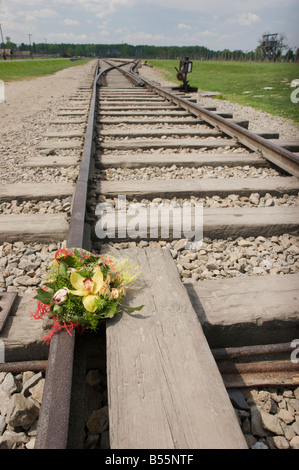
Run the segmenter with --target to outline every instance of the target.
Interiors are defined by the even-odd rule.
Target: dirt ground
[[[1,133],[8,133],[10,129],[15,129],[40,113],[52,111],[58,106],[60,102],[70,95],[84,82],[84,78],[87,71],[91,70],[94,65],[94,60],[87,64],[62,70],[50,76],[41,77],[29,80],[16,81],[5,83],[5,102],[0,104],[0,125]]]

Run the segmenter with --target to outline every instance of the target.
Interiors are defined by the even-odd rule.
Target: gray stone
[[[246,441],[248,448],[252,448],[252,447],[257,441],[255,437],[251,434],[244,434],[244,437]]]
[[[15,432],[10,430],[6,430],[2,436],[0,438],[0,449],[13,449],[17,448],[22,444],[26,444],[31,439],[23,432]]]
[[[4,391],[3,392],[0,388],[0,413],[5,416],[6,416],[8,408],[9,408],[11,395]]]
[[[266,412],[271,414],[275,414],[277,411],[277,405],[275,401],[274,401],[270,395],[266,398],[266,399],[262,405],[262,409]]]
[[[93,369],[88,372],[86,376],[86,384],[92,387],[94,387],[98,385],[100,385],[101,381],[99,370],[95,369]]]
[[[0,414],[0,436],[2,435],[6,427],[6,424],[4,415]]]
[[[228,394],[231,400],[233,405],[240,409],[246,410],[250,410],[250,406],[247,403],[245,399],[243,393],[236,389],[228,389]]]
[[[183,250],[185,247],[188,241],[188,239],[180,239],[182,240],[177,241],[174,246],[174,250],[179,251]]]
[[[206,264],[206,268],[210,271],[217,270],[219,267],[217,263],[213,261],[211,261]]]
[[[26,398],[20,393],[13,395],[8,408],[6,420],[7,424],[14,427],[20,426],[24,427],[32,425],[34,421],[38,418],[39,414],[39,409],[36,405],[30,398]]]
[[[26,449],[34,449],[35,445],[36,438],[35,440],[35,438],[31,438],[29,442],[25,444]]]
[[[277,417],[287,424],[290,424],[294,422],[295,418],[293,414],[288,410],[284,409],[281,409],[278,414]]]
[[[293,392],[290,390],[286,390],[283,392],[283,396],[286,398],[293,398]]]
[[[288,449],[290,446],[289,442],[287,441],[285,437],[281,436],[273,436],[273,440],[275,445],[277,449]]]
[[[43,377],[34,387],[30,388],[30,393],[31,397],[39,403],[41,406],[43,394],[45,382],[45,380]]]
[[[292,427],[295,433],[299,436],[299,417],[297,417],[296,420],[296,422],[292,424]]]
[[[108,406],[105,406],[100,409],[96,410],[93,411],[93,412],[89,419],[88,419],[86,424],[88,429],[91,434],[99,434],[107,429],[109,424],[108,415]]]
[[[84,443],[84,448],[87,449],[93,449],[97,448],[100,439],[100,435],[98,434],[89,434],[86,439]]]
[[[281,422],[281,424],[284,434],[285,438],[289,441],[294,437],[295,437],[296,434],[292,426],[293,425],[287,425],[283,422]]]
[[[259,203],[260,195],[257,193],[252,193],[249,198],[249,201],[253,204],[258,205]]]
[[[265,444],[263,442],[259,442],[259,441],[257,442],[250,448],[255,449],[269,449],[269,447]]]
[[[5,392],[10,395],[17,391],[17,386],[14,378],[11,372],[9,372],[3,381],[0,386],[1,390]]]
[[[251,406],[251,431],[254,436],[256,436],[263,437],[268,435],[268,431],[264,429],[263,422],[261,416],[261,410],[256,406]]]
[[[30,389],[36,385],[43,377],[42,372],[40,372],[35,374],[24,383],[22,390],[22,394],[26,397],[28,397],[30,394]]]
[[[7,374],[7,372],[0,372],[0,384],[3,382]]]
[[[19,285],[28,286],[34,286],[40,283],[40,279],[36,277],[31,278],[30,276],[26,275],[23,276],[20,276],[16,278],[13,284],[17,286]]]
[[[290,445],[291,449],[299,449],[299,436],[295,436],[290,442]]]
[[[25,371],[23,374],[23,383],[24,385],[27,381],[28,380],[34,376],[35,374],[35,372],[31,371]]]
[[[270,431],[277,435],[283,435],[283,431],[279,420],[275,415],[272,415],[263,411],[264,410],[260,410],[260,412],[262,424],[265,429]]]
[[[299,411],[299,399],[288,399],[288,409],[293,411],[294,410],[298,415]]]

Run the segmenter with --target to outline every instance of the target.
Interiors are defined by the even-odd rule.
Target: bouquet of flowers
[[[144,305],[134,308],[119,305],[126,294],[127,287],[140,273],[138,265],[131,265],[127,259],[118,259],[105,255],[96,255],[81,249],[68,250],[64,248],[58,250],[47,269],[48,275],[43,288],[37,289],[37,294],[34,298],[38,301],[36,312],[31,315],[36,319],[42,319],[47,313],[54,323],[50,333],[45,337],[49,342],[55,332],[65,329],[69,332],[75,329],[96,331],[100,322],[113,317],[124,308],[131,312],[142,309]]]

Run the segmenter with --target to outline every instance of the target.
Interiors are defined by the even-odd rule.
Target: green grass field
[[[290,98],[291,93],[295,89],[290,87],[292,80],[299,79],[299,63],[274,63],[202,61],[193,61],[193,72],[187,76],[190,86],[197,86],[200,91],[212,91],[222,93],[218,98],[235,102],[247,106],[251,106],[255,108],[284,118],[288,118],[298,123],[299,121],[299,103],[293,104]],[[175,67],[179,67],[179,61],[171,60],[147,60],[148,64],[153,66],[161,72],[165,79],[175,83],[182,84],[176,78],[176,72]]]
[[[19,80],[30,79],[35,78],[41,76],[50,75],[55,73],[60,70],[67,68],[86,64],[90,59],[86,59],[75,61],[71,61],[68,59],[48,59],[46,60],[10,61],[11,60],[0,61],[0,79],[5,82]]]

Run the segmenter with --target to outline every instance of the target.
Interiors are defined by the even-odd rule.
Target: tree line
[[[1,48],[5,47],[13,50],[17,53],[18,50],[23,51],[30,51],[31,54],[46,55],[51,55],[65,57],[99,57],[132,58],[155,59],[172,59],[176,60],[187,56],[192,60],[219,60],[252,61],[271,60],[263,52],[261,44],[253,51],[231,50],[227,49],[214,51],[202,46],[162,46],[140,45],[134,46],[126,43],[118,44],[80,44],[34,43],[30,45],[22,43],[18,46],[12,42],[7,38],[6,44],[1,43]],[[276,60],[299,61],[299,48],[295,52],[289,48],[284,55],[281,50],[281,54],[276,57]]]

